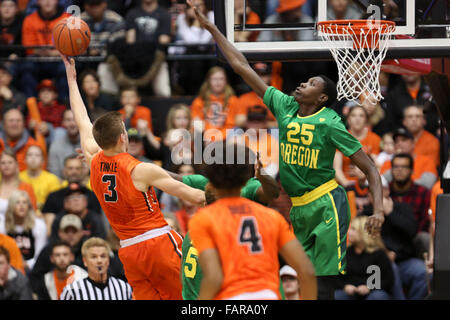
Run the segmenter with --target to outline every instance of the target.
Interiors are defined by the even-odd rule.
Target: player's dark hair
[[[324,75],[320,75],[317,77],[319,77],[324,81],[324,85],[323,92],[324,93],[328,96],[328,100],[324,103],[328,106],[331,106],[335,101],[337,98],[337,90],[335,82],[331,80],[331,79]]]
[[[414,164],[414,160],[412,156],[410,154],[406,153],[399,153],[394,155],[391,161],[391,165],[393,168],[394,164],[394,160],[398,158],[405,158],[409,159],[409,168],[412,169],[413,169]]]
[[[96,120],[93,125],[93,130],[92,128],[94,138],[98,145],[103,149],[107,149],[112,148],[116,145],[121,134],[124,133],[124,127],[121,113],[117,111],[112,111],[114,112],[109,112],[103,115]]]
[[[206,166],[205,171],[205,175],[209,180],[213,187],[219,189],[232,189],[244,186],[247,182],[254,174],[254,164],[256,159],[255,155],[247,146],[230,142],[228,143],[222,141],[211,144],[212,151],[211,155],[217,162]],[[217,155],[216,151],[222,153]]]

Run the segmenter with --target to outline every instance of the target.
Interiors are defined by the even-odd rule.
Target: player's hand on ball
[[[68,78],[68,80],[75,80],[76,82],[76,75],[75,60],[72,58],[68,59],[70,58],[60,53],[59,54],[62,59],[66,69],[66,73]]]

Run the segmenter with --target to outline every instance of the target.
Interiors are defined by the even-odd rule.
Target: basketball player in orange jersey
[[[317,300],[317,282],[313,265],[283,216],[276,211],[244,198],[240,197],[241,189],[252,176],[253,162],[248,147],[234,143],[217,142],[212,147],[217,162],[206,167],[205,173],[213,188],[217,199],[214,203],[204,208],[199,209],[189,222],[189,228],[192,242],[199,252],[199,260],[203,273],[198,299],[221,299],[244,300],[280,299],[278,252],[298,274],[302,300]],[[221,153],[222,159],[226,159],[227,164],[220,164],[220,160],[216,156]],[[238,158],[245,154],[245,162]],[[228,164],[229,159],[235,160],[232,164]]]
[[[170,299],[182,299],[181,293],[182,289],[179,275],[180,271],[182,237],[168,226],[160,210],[153,186],[179,198],[203,206],[205,201],[204,192],[190,187],[173,179],[162,169],[155,165],[138,161],[127,153],[128,143],[128,136],[120,113],[116,112],[107,113],[91,123],[77,85],[75,61],[62,56],[65,65],[69,89],[71,108],[80,131],[81,145],[85,158],[91,169],[91,185],[111,226],[120,240],[119,257],[123,264],[126,277],[133,289],[135,297],[139,300]]]

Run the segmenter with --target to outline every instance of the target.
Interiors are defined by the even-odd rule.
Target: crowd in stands
[[[279,180],[278,169],[279,156],[277,123],[263,101],[232,73],[228,66],[215,60],[166,61],[167,54],[211,54],[212,36],[200,27],[193,13],[183,1],[171,0],[1,0],[0,5],[0,57],[7,59],[0,66],[0,299],[58,299],[73,295],[66,284],[88,277],[95,278],[95,271],[84,262],[83,243],[92,238],[106,248],[110,261],[105,265],[113,278],[126,281],[118,253],[118,239],[110,227],[89,184],[89,169],[79,155],[80,135],[68,103],[68,90],[64,66],[60,60],[21,59],[59,56],[52,44],[52,26],[68,15],[65,10],[71,4],[79,5],[92,33],[91,46],[86,55],[102,59],[77,63],[79,84],[85,105],[92,121],[108,111],[120,111],[128,131],[129,153],[141,161],[154,163],[182,175],[202,173],[202,164],[195,162],[198,136],[201,147],[218,139],[239,139],[259,153],[266,172]],[[429,280],[432,270],[432,253],[429,249],[434,227],[436,195],[442,192],[439,181],[441,136],[437,113],[430,90],[421,76],[402,76],[382,74],[384,99],[377,105],[339,101],[330,107],[341,115],[349,130],[361,143],[378,167],[383,177],[383,203],[385,218],[380,239],[368,239],[362,228],[366,215],[372,215],[372,201],[365,176],[343,154],[337,153],[334,165],[337,181],[346,188],[352,214],[352,222],[348,237],[348,270],[336,295],[336,299],[424,299],[429,293]],[[236,21],[241,21],[245,13],[247,24],[313,22],[316,2],[307,0],[249,0],[245,9],[242,0],[236,0]],[[266,83],[288,93],[311,76],[324,73],[337,80],[335,64],[326,62],[277,62],[255,63],[253,67]],[[184,236],[188,230],[188,222],[197,209],[194,205],[157,191],[162,211],[170,225]],[[316,36],[311,30],[273,32],[236,32],[236,41],[275,41],[310,40]],[[167,104],[167,119],[155,119],[149,97],[172,97],[178,95],[188,97],[189,103]],[[329,16],[337,19],[361,17],[361,12],[348,0],[331,0]],[[298,299],[295,270],[286,265],[279,270],[287,299]],[[381,287],[373,290],[366,287],[367,267],[375,264],[382,268]],[[280,196],[269,205],[289,220],[290,198],[282,189]],[[213,20],[211,4],[208,0],[193,0]],[[155,121],[162,121],[163,132],[155,133]],[[177,47],[180,43],[197,46]],[[124,292],[123,299],[131,297]]]

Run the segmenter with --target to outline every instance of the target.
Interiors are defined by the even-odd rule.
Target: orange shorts
[[[119,257],[124,267],[125,275],[129,283],[133,289],[133,293],[136,300],[182,300],[181,292],[182,288],[180,277],[181,255],[182,255],[181,247],[183,239],[176,231],[172,230],[170,232],[154,238],[126,247],[119,249]]]

